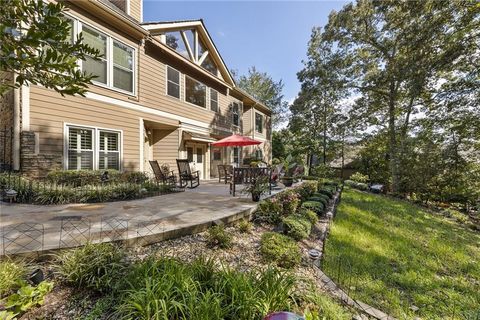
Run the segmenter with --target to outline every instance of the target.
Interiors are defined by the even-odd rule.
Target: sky
[[[144,0],[143,9],[143,22],[197,19],[202,18],[228,68],[237,70],[240,75],[247,73],[249,67],[254,66],[260,71],[269,73],[277,82],[281,78],[284,83],[284,98],[292,103],[301,87],[295,74],[303,68],[302,62],[306,57],[307,44],[314,26],[323,26],[327,23],[329,13],[333,10],[339,10],[348,2],[344,1],[178,1]]]

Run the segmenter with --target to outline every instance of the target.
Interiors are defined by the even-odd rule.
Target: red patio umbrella
[[[236,134],[233,134],[233,135],[212,143],[213,146],[221,147],[236,146],[240,146],[257,145],[263,143],[260,141],[258,141],[251,138]]]

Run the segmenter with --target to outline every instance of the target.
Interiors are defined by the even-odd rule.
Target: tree
[[[0,7],[0,74],[14,74],[13,82],[4,76],[0,83],[0,96],[9,90],[28,83],[37,84],[53,89],[63,95],[86,94],[87,86],[94,77],[79,70],[77,62],[88,58],[99,59],[99,51],[82,43],[83,39],[80,33],[74,42],[71,27],[69,20],[64,18],[63,13],[65,8],[62,3],[47,2],[40,0],[5,0]]]
[[[401,160],[405,154],[406,143],[411,127],[411,122],[414,115],[425,111],[426,107],[435,109],[439,106],[431,102],[438,93],[440,83],[447,82],[460,70],[464,69],[468,56],[478,56],[479,20],[480,6],[474,1],[438,1],[434,0],[420,1],[383,1],[361,0],[354,4],[349,4],[340,11],[331,14],[322,39],[337,49],[344,62],[344,72],[350,88],[363,97],[358,100],[355,110],[356,115],[382,128],[386,128],[388,133],[388,157],[393,192],[400,191],[401,171]]]
[[[282,80],[276,81],[270,76],[267,73],[258,71],[254,66],[248,69],[248,74],[238,77],[237,81],[237,85],[246,92],[270,108],[272,112],[272,124],[274,128],[279,126],[285,118],[285,115],[288,109],[288,103],[282,99],[284,98],[282,92],[284,85]],[[233,72],[234,76],[237,72]]]

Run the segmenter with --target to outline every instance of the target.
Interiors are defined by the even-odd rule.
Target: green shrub
[[[334,192],[331,189],[324,186],[325,187],[320,188],[318,191],[318,193],[323,194],[327,196],[331,199],[333,198],[333,196]]]
[[[292,239],[284,235],[273,232],[267,232],[262,235],[261,242],[260,250],[262,255],[266,260],[271,262],[275,262],[278,266],[286,268],[291,268],[299,264],[301,260],[301,254],[300,249],[296,242]]]
[[[224,226],[222,225],[216,225],[218,226],[213,226],[208,229],[207,231],[206,240],[208,245],[212,247],[219,246],[217,247],[224,248],[228,248],[232,247],[233,243],[233,239],[232,235],[226,232]]]
[[[325,209],[322,203],[321,202],[313,201],[307,201],[302,204],[302,208],[304,209],[308,209],[313,211],[318,215],[322,214],[323,213]]]
[[[286,216],[295,213],[300,203],[300,195],[294,190],[290,189],[279,193],[274,197],[278,200],[282,207],[282,215]]]
[[[328,205],[328,200],[327,201],[324,197],[320,197],[315,196],[311,197],[307,200],[310,201],[321,202],[325,209]],[[328,199],[328,197],[326,198]]]
[[[314,194],[317,190],[317,182],[315,181],[306,181],[299,186],[295,187],[295,191],[299,194],[301,201],[304,201]]]
[[[102,292],[107,292],[116,286],[118,281],[125,271],[125,262],[124,264],[125,252],[121,249],[112,243],[90,244],[90,243],[81,247],[63,252],[56,257],[57,261],[55,267],[56,271],[62,280],[71,285],[81,288],[85,287]]]
[[[313,293],[309,293],[305,299],[307,304],[305,315],[305,320],[348,320],[352,319],[352,315],[339,303],[334,300],[329,296],[325,294],[317,293],[312,288]]]
[[[4,297],[15,290],[21,285],[20,283],[25,277],[27,273],[27,269],[25,263],[22,261],[15,261],[8,258],[0,262],[0,298]]]
[[[364,191],[366,191],[368,189],[368,185],[364,183],[360,183],[355,181],[349,180],[345,180],[344,183],[347,186]]]
[[[95,185],[106,184],[100,180],[104,172],[108,172],[108,178],[107,184],[111,183],[115,184],[120,183],[126,183],[141,184],[148,181],[148,177],[145,173],[132,171],[125,172],[121,172],[117,170],[56,170],[48,173],[46,178],[47,182],[58,184],[63,184],[75,187],[87,185]]]
[[[242,272],[226,267],[216,268],[214,261],[201,257],[190,263],[185,263],[173,258],[163,257],[159,259],[149,258],[134,265],[126,279],[126,287],[122,291],[121,298],[118,302],[118,312],[114,319],[188,319],[209,320],[232,319],[261,319],[270,312],[280,310],[290,310],[294,302],[292,298],[295,288],[295,278],[290,274],[271,267],[264,271],[252,271]]]
[[[292,215],[282,219],[286,234],[294,239],[298,241],[308,238],[311,232],[312,225],[309,220],[300,215]]]
[[[369,179],[367,175],[361,174],[360,172],[356,172],[350,176],[350,180],[351,180],[358,183],[367,183]]]
[[[309,221],[310,221],[311,224],[314,225],[318,222],[318,217],[316,213],[317,212],[311,211],[313,210],[303,208],[303,209],[300,210],[300,215],[301,215]]]
[[[253,226],[251,222],[247,219],[243,219],[238,222],[237,226],[240,232],[245,233],[251,233]]]
[[[283,208],[280,202],[275,198],[270,198],[272,199],[267,199],[260,202],[258,209],[255,213],[255,220],[272,224],[280,223],[282,211],[283,213]]]

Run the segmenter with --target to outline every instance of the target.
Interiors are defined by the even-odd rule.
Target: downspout
[[[17,171],[20,170],[20,127],[21,101],[20,97],[21,95],[20,88],[14,88],[13,111],[13,137],[12,150],[13,170]],[[16,78],[16,74],[14,74],[14,82]]]

